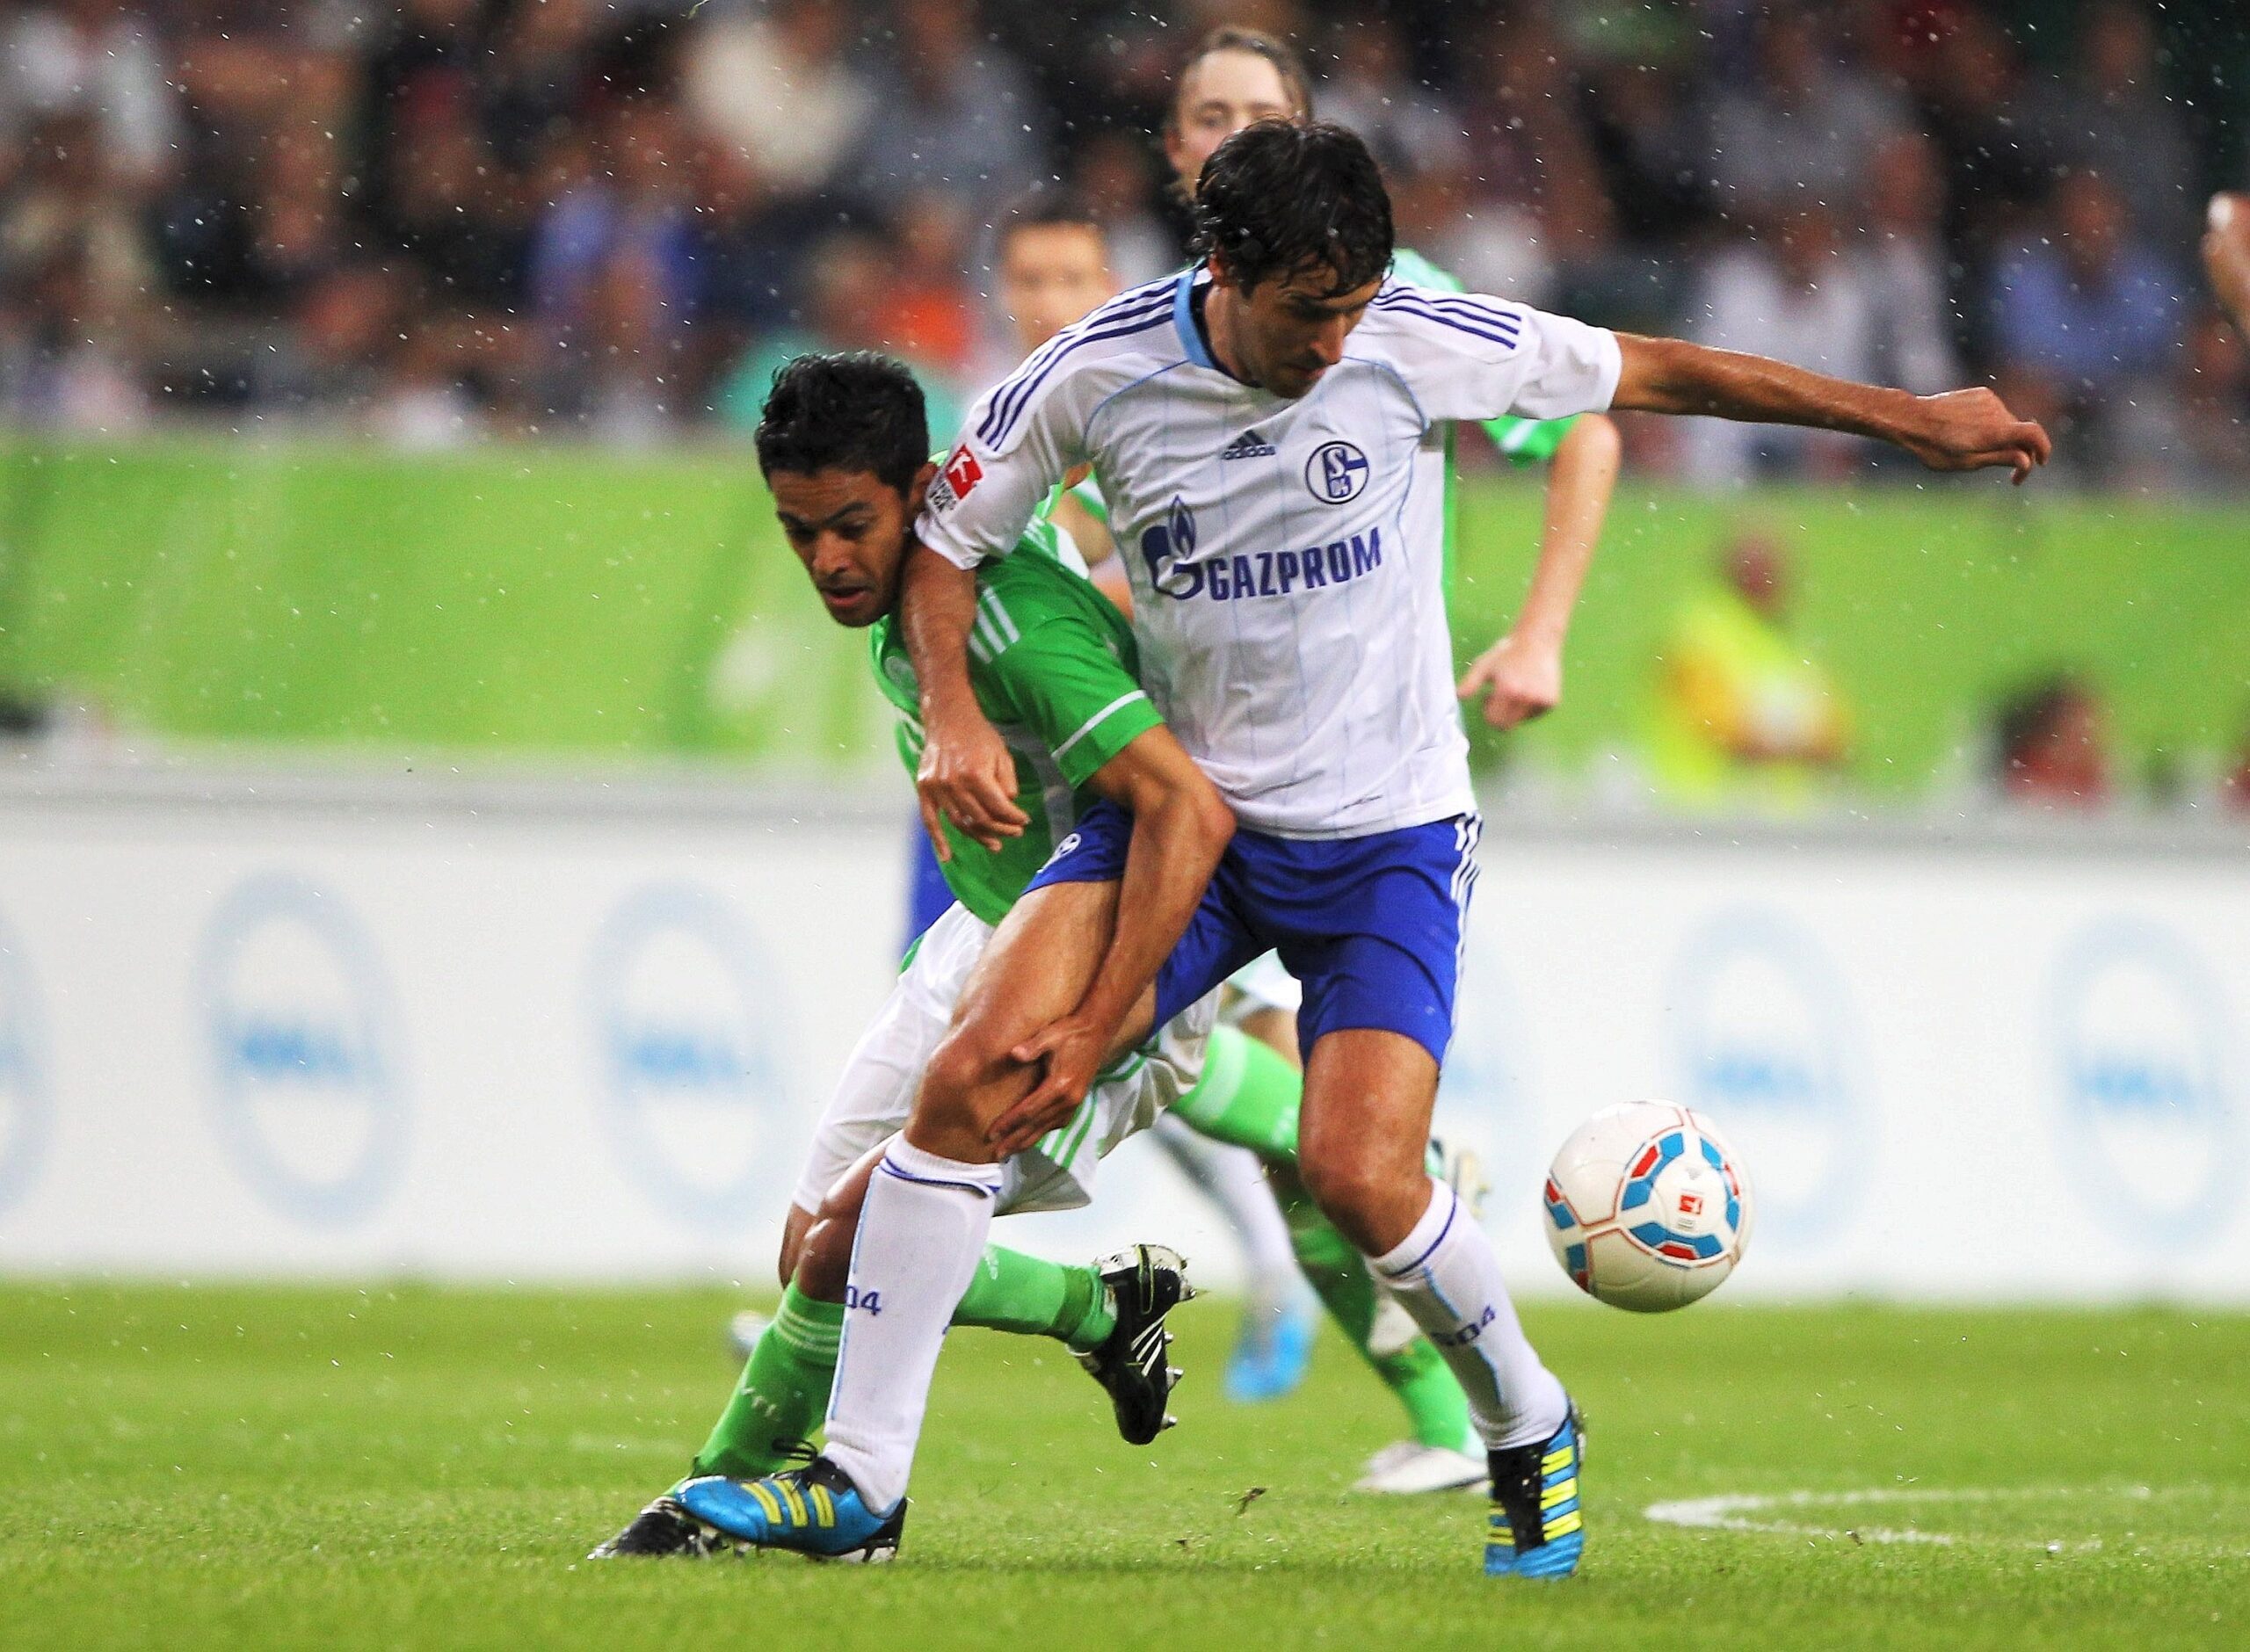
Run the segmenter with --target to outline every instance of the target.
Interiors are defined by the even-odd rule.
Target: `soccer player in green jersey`
[[[896,1137],[927,1073],[973,1084],[1003,1064],[1027,1090],[1038,1063],[967,1053],[994,1001],[1012,1004],[1027,968],[1069,1008],[1092,972],[1043,952],[1036,930],[1007,923],[1026,884],[1070,830],[1080,801],[1100,796],[1131,801],[1159,879],[1153,904],[1174,909],[1173,937],[1231,830],[1231,815],[1172,738],[1136,679],[1136,646],[1124,617],[1094,589],[1071,541],[1042,517],[981,591],[972,675],[981,705],[1011,743],[1029,827],[992,851],[948,831],[944,872],[958,902],[919,939],[884,1008],[861,1039],[823,1117],[784,1230],[780,1310],[754,1345],[734,1395],[685,1480],[648,1507],[595,1556],[703,1554],[723,1540],[692,1510],[708,1496],[817,1514],[818,1496],[770,1479],[815,1429],[830,1397],[857,1214],[880,1165],[911,1181],[915,1150]],[[759,453],[783,527],[832,619],[869,631],[873,674],[898,714],[898,750],[911,773],[920,754],[919,701],[892,611],[911,522],[933,477],[921,395],[904,366],[878,357],[814,357],[792,361],[778,378],[759,430]],[[1187,1109],[1208,1134],[1285,1158],[1293,1154],[1299,1087],[1288,1068],[1236,1032],[1214,1030],[1208,1000],[1114,1054],[1063,1124],[1008,1145],[994,1199],[995,1213],[1064,1209],[1087,1203],[1100,1158],[1172,1105]],[[1147,1244],[1096,1266],[1067,1266],[988,1245],[953,1322],[1062,1340],[1109,1393],[1121,1434],[1143,1445],[1170,1422],[1163,1317],[1187,1293],[1179,1257]],[[1000,1053],[1042,1023],[1022,1004]],[[1225,1056],[1206,1063],[1205,1046],[1214,1036]]]

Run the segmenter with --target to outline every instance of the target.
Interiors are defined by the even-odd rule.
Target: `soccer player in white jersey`
[[[1438,1352],[1402,1310],[1380,1293],[1357,1250],[1320,1213],[1295,1175],[1295,1119],[1302,1089],[1296,1049],[1296,983],[1269,953],[1234,976],[1219,1029],[1195,1091],[1158,1119],[1150,1134],[1235,1225],[1250,1274],[1249,1299],[1227,1373],[1227,1393],[1237,1399],[1280,1397],[1301,1377],[1315,1322],[1299,1315],[1308,1281],[1341,1333],[1402,1408],[1409,1435],[1379,1450],[1357,1482],[1358,1489],[1392,1494],[1426,1493],[1481,1483],[1486,1471],[1462,1393]],[[1085,202],[1070,191],[1043,189],[1014,204],[996,228],[999,301],[1029,354],[1114,293],[1104,232]],[[1106,532],[1107,508],[1093,477],[1069,474],[1049,516],[1085,548],[1095,583],[1129,613],[1129,578]],[[1536,587],[1560,562],[1582,569],[1593,530],[1581,540],[1550,534]],[[1560,514],[1569,525],[1600,520],[1608,478],[1593,501],[1583,501],[1572,471]],[[1247,1119],[1287,1118],[1288,1127],[1242,1148]],[[1262,58],[1252,59],[1279,90],[1278,70]],[[1266,1177],[1289,1196],[1286,1219]],[[1188,84],[1202,84],[1191,64]]]
[[[1575,1570],[1581,1550],[1576,1424],[1567,1395],[1521,1333],[1490,1241],[1422,1162],[1452,1006],[1479,827],[1450,680],[1435,487],[1447,422],[1513,411],[1542,417],[1614,407],[1833,428],[1895,442],[1938,469],[2009,467],[2021,481],[2049,455],[2048,437],[1983,388],[1928,397],[1842,382],[1760,358],[1606,330],[1496,299],[1438,294],[1393,279],[1388,193],[1363,143],[1338,127],[1261,122],[1228,139],[1205,165],[1195,205],[1201,269],[1130,292],[1066,332],[980,402],[927,500],[902,607],[925,713],[924,801],[962,830],[997,841],[1015,828],[1011,764],[969,693],[965,663],[977,562],[1007,552],[1049,489],[1076,462],[1095,464],[1133,574],[1144,684],[1240,822],[1196,917],[1157,975],[1158,1014],[1272,947],[1303,983],[1307,1077],[1299,1146],[1307,1185],[1445,1355],[1468,1393],[1492,1478],[1488,1573],[1552,1577]],[[945,1303],[908,1315],[847,1313],[827,1458],[872,1508],[901,1499]],[[905,1130],[933,1180],[959,1187],[867,1212],[851,1282],[894,1302],[947,1279],[940,1255],[974,1256],[989,1216],[990,1123],[956,1109],[917,1111]],[[1080,1093],[1114,1032],[1096,1014],[1076,1012],[1027,1043],[1048,1073],[1015,1118],[1028,1127]],[[1034,884],[1115,874],[1124,824],[1097,807]]]
[[[1477,423],[1512,466],[1550,463],[1536,567],[1518,622],[1472,663],[1457,688],[1461,697],[1477,701],[1488,725],[1505,729],[1554,708],[1561,695],[1563,647],[1568,622],[1600,536],[1617,475],[1622,445],[1615,424],[1600,413],[1538,421],[1508,416]],[[1396,1492],[1438,1490],[1480,1482],[1486,1467],[1457,1393],[1440,1393],[1404,1315],[1376,1286],[1359,1257],[1330,1252],[1329,1228],[1292,1174],[1276,1173],[1299,1262],[1346,1334],[1409,1410],[1414,1434],[1376,1453],[1358,1483],[1361,1489]],[[1225,25],[1202,37],[1182,64],[1160,136],[1179,199],[1192,203],[1203,164],[1226,138],[1262,118],[1308,121],[1315,113],[1310,77],[1301,57],[1281,40],[1255,29]],[[1237,974],[1223,1016],[1294,1064],[1297,1058],[1298,983],[1269,952]],[[1394,273],[1413,285],[1459,293],[1461,283],[1409,249],[1394,253]],[[1472,1157],[1445,1154],[1433,1143],[1433,1154],[1456,1192],[1469,1190],[1473,1208],[1483,1177]],[[1238,1356],[1229,1373],[1230,1390],[1263,1370],[1278,1378],[1289,1351],[1280,1346],[1262,1367]],[[1450,428],[1445,471],[1446,568],[1453,565]]]

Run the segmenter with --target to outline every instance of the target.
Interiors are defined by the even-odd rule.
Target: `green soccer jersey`
[[[969,678],[979,704],[1012,752],[1018,781],[1017,804],[1030,819],[1025,831],[995,853],[945,826],[952,854],[941,869],[955,898],[980,920],[998,924],[1075,823],[1092,774],[1161,719],[1136,680],[1137,652],[1129,623],[1085,577],[1064,564],[1059,534],[1050,522],[1034,519],[1012,555],[983,561],[977,569],[976,612],[969,642]],[[877,683],[899,715],[897,750],[910,773],[918,768],[924,740],[916,678],[895,620],[886,616],[871,629],[871,658]]]

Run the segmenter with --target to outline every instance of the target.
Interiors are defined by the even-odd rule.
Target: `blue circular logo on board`
[[[403,1169],[408,1133],[398,1020],[376,947],[351,909],[332,893],[291,876],[268,875],[248,880],[221,902],[207,924],[200,953],[200,1012],[216,1136],[252,1190],[279,1213],[307,1226],[330,1227],[360,1221],[379,1208],[396,1189]]]
[[[2063,946],[2051,979],[2050,1004],[2066,1165],[2089,1206],[2113,1229],[2152,1246],[2176,1246],[2217,1232],[2239,1197],[2243,1122],[2235,1101],[2226,1011],[2219,986],[2201,956],[2175,933],[2152,924],[2117,919],[2089,925]]]
[[[1760,1224],[1768,1235],[1801,1243],[1815,1243],[1840,1230],[1869,1177],[1868,1122],[1854,1095],[1854,1039],[1846,989],[1836,968],[1812,935],[1775,912],[1745,910],[1722,916],[1697,931],[1682,947],[1666,996],[1672,1018],[1674,1079],[1680,1098],[1707,1112],[1742,1155],[1757,1183]]]
[[[26,956],[17,933],[0,920],[0,1215],[18,1203],[34,1185],[45,1156],[53,1123],[43,1047],[43,1024]]]
[[[1360,448],[1348,441],[1334,440],[1319,446],[1308,461],[1305,473],[1306,484],[1316,498],[1329,504],[1345,504],[1357,497],[1366,486],[1370,472],[1369,462]]]
[[[591,1012],[603,1126],[628,1171],[662,1210],[694,1229],[731,1233],[770,1206],[790,1166],[777,1151],[788,1130],[785,1011],[776,975],[737,909],[716,894],[685,884],[647,888],[628,897],[600,929],[592,952]]]

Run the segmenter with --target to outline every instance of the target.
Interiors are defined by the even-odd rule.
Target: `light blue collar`
[[[1196,324],[1192,305],[1192,293],[1197,279],[1197,271],[1190,270],[1182,273],[1176,289],[1172,308],[1175,328],[1182,351],[1192,364],[1209,370],[1223,372],[1213,359]]]

